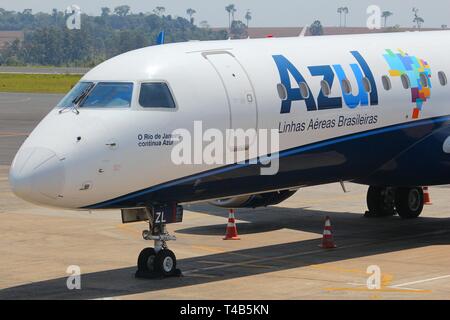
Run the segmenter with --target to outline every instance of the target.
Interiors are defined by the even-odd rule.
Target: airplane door
[[[212,64],[222,81],[228,100],[231,116],[231,129],[244,129],[242,130],[254,129],[256,134],[257,124],[257,106],[254,91],[248,75],[241,65],[231,53],[227,52],[213,52],[204,54],[205,58]],[[247,149],[255,140],[256,136],[254,133],[245,145],[239,145],[235,146],[238,150]]]

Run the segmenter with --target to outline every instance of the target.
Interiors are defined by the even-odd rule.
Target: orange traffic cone
[[[330,217],[327,216],[325,221],[325,225],[323,233],[323,237],[321,247],[324,249],[331,249],[336,248],[336,245],[335,245],[332,233],[331,222]]]
[[[238,238],[236,223],[235,224],[234,210],[232,209],[229,210],[229,215],[227,227],[226,234],[225,238],[222,240],[240,240],[239,236]]]
[[[429,188],[427,187],[423,187],[424,199],[424,204],[427,205],[432,205],[432,204],[429,192]]]

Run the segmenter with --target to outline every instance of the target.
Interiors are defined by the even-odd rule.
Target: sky
[[[424,27],[440,27],[444,24],[450,26],[450,0],[444,0],[314,0],[308,1],[298,0],[166,0],[35,0],[0,0],[0,7],[9,10],[21,11],[29,7],[35,12],[51,12],[52,8],[56,8],[61,11],[73,4],[80,6],[83,12],[93,15],[99,15],[101,7],[114,7],[125,4],[131,7],[132,12],[150,12],[157,6],[162,6],[166,8],[166,13],[175,16],[186,16],[186,8],[192,8],[197,11],[196,18],[197,22],[205,20],[213,27],[224,27],[228,25],[228,15],[224,7],[232,2],[237,7],[236,19],[243,20],[247,9],[251,10],[253,18],[250,26],[259,27],[300,27],[311,24],[315,20],[320,20],[324,26],[337,26],[339,22],[338,7],[345,6],[350,7],[347,26],[365,26],[367,18],[366,10],[369,5],[377,5],[384,11],[390,11],[395,14],[387,20],[389,25],[398,24],[405,27],[411,27],[413,18],[412,7],[420,8],[419,14],[425,21]]]

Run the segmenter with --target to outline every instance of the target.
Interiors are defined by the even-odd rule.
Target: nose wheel
[[[137,263],[137,271],[135,275],[136,278],[153,279],[157,278],[176,277],[182,276],[181,271],[177,267],[177,260],[174,252],[168,249],[167,242],[170,241],[176,240],[176,237],[170,235],[167,231],[165,224],[156,222],[153,218],[152,210],[148,210],[150,219],[149,220],[149,230],[144,230],[142,234],[144,240],[154,240],[154,248],[144,248],[139,255]]]
[[[167,249],[162,249],[157,254],[153,248],[144,248],[141,252],[138,258],[137,266],[138,268],[136,275],[139,278],[150,278],[165,277],[180,276],[180,271],[176,268],[177,264],[176,256],[171,250]]]
[[[138,270],[142,273],[150,273],[154,272],[155,268],[155,261],[156,253],[154,249],[152,248],[144,248],[139,255],[137,264]]]
[[[155,258],[154,263],[154,268],[164,276],[167,277],[174,276],[176,272],[176,263],[177,263],[175,255],[172,251],[168,249],[164,249],[159,252],[158,253]]]

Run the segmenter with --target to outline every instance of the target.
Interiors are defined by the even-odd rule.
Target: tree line
[[[34,13],[29,9],[19,12],[10,11],[0,8],[0,31],[17,30],[24,30],[24,41],[17,40],[7,45],[0,53],[0,63],[11,65],[42,65],[65,66],[93,66],[113,56],[135,49],[155,44],[157,36],[161,30],[165,31],[167,43],[194,40],[220,40],[229,38],[227,31],[214,31],[203,23],[201,28],[194,24],[194,9],[186,10],[190,20],[180,17],[174,17],[170,14],[166,16],[164,7],[158,7],[150,13],[132,13],[129,6],[120,6],[113,8],[102,7],[100,16],[81,15],[81,30],[69,30],[65,24],[70,14],[55,9],[50,13]]]

